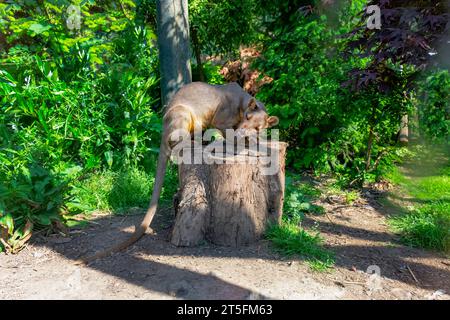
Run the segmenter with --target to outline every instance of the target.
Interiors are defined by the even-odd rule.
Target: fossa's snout
[[[252,97],[249,102],[244,114],[243,118],[241,122],[238,126],[238,129],[248,131],[255,131],[257,132],[264,129],[272,127],[278,124],[279,120],[276,116],[268,116],[268,115],[263,104]]]

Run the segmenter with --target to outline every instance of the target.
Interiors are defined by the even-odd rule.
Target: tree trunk
[[[401,127],[399,133],[399,143],[404,146],[408,145],[409,141],[409,129],[408,125],[409,123],[408,115],[404,115],[401,120]]]
[[[199,81],[204,82],[206,82],[203,68],[203,64],[201,58],[201,52],[200,43],[198,37],[197,29],[196,28],[192,28],[191,32],[192,38],[192,42],[197,65],[197,69],[199,80]]]
[[[176,218],[170,241],[176,246],[194,246],[206,240],[218,245],[231,246],[247,245],[261,238],[268,223],[280,223],[284,198],[285,162],[286,142],[270,142],[266,144],[271,156],[245,156],[233,154],[221,158],[226,163],[198,164],[179,164],[180,188],[174,200]],[[277,170],[268,171],[268,164]]]
[[[158,37],[159,55],[161,78],[161,84],[162,102],[163,106],[167,105],[172,97],[182,86],[191,82],[192,80],[190,62],[191,52],[190,54],[189,35],[188,10],[188,0],[157,0],[157,15]]]

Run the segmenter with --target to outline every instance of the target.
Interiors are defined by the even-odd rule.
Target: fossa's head
[[[249,130],[254,130],[258,131],[269,128],[273,127],[279,123],[278,117],[274,116],[269,116],[263,104],[255,99],[251,97],[244,112],[242,122],[238,125],[238,129]]]

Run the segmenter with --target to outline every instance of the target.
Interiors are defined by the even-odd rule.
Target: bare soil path
[[[252,246],[241,248],[219,247],[207,244],[193,248],[176,248],[167,241],[171,218],[170,212],[164,213],[155,223],[157,235],[148,235],[126,251],[82,267],[73,264],[73,260],[83,255],[97,251],[123,240],[142,216],[124,216],[99,215],[88,228],[71,230],[68,236],[35,236],[32,242],[17,255],[0,255],[0,299],[450,299],[450,260],[442,254],[403,246],[397,237],[388,230],[385,217],[389,210],[381,205],[373,193],[366,193],[366,199],[361,199],[350,205],[322,200],[319,204],[325,207],[327,215],[317,216],[308,216],[304,222],[304,227],[319,229],[328,247],[336,253],[336,265],[331,272],[313,272],[300,258],[286,258],[274,253],[267,241],[263,240]],[[381,273],[380,277],[372,274],[377,271]]]

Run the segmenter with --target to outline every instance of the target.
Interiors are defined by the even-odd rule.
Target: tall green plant
[[[134,20],[134,2],[123,0],[120,8],[111,3],[100,7],[93,2],[80,1],[83,23],[79,30],[69,30],[66,25],[65,11],[70,2],[64,1],[35,2],[0,4],[1,20],[7,22],[0,26],[6,37],[0,38],[0,44],[7,50],[0,54],[0,214],[1,247],[14,251],[21,247],[34,228],[51,228],[70,218],[70,214],[85,210],[74,191],[88,172],[107,170],[120,171],[125,167],[153,168],[152,155],[158,149],[161,124],[159,113],[159,78],[157,57],[153,30]]]

